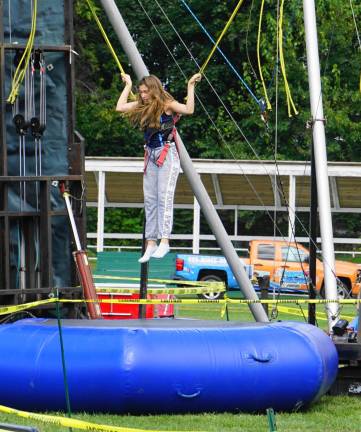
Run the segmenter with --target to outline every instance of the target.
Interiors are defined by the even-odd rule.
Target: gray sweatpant
[[[144,204],[145,208],[146,220],[145,238],[148,240],[155,240],[163,238],[169,238],[172,230],[173,220],[173,204],[176,185],[180,169],[180,163],[178,154],[175,143],[171,143],[165,160],[161,168],[155,164],[163,148],[151,149],[147,149],[148,155],[148,159],[143,179]]]

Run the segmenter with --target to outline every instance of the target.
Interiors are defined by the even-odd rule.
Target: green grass
[[[267,414],[237,414],[224,413],[220,414],[208,413],[196,415],[165,415],[143,416],[131,416],[74,414],[73,417],[79,419],[96,423],[132,428],[149,429],[163,431],[198,431],[221,432],[260,432],[269,431]],[[307,431],[318,432],[323,432],[327,430],[334,432],[354,432],[361,431],[361,398],[357,397],[341,396],[336,397],[324,396],[310,407],[300,412],[288,413],[276,413],[277,431],[282,432],[303,432]],[[43,432],[68,431],[69,429],[48,424],[24,419],[11,415],[0,414],[0,422],[15,423],[36,426]]]
[[[269,316],[271,321],[285,320],[307,322],[307,316],[308,304],[298,305],[295,304],[282,304],[282,299],[290,299],[297,300],[297,297],[288,295],[281,295],[279,298],[280,303],[276,305],[268,304],[269,312]],[[175,305],[176,316],[184,318],[211,319],[227,319],[227,317],[224,313],[224,309],[223,305],[217,303],[213,304],[208,303],[202,305],[198,304],[192,305]],[[233,304],[228,306],[228,319],[237,321],[254,321],[253,316],[248,306],[244,304]],[[317,322],[319,327],[323,329],[327,329],[327,323],[324,304],[319,304],[316,309],[318,313]],[[341,308],[341,318],[345,318],[350,322],[350,318],[355,316],[357,312],[355,305],[343,305]],[[236,299],[240,298],[239,292],[231,291],[228,294],[229,298]],[[288,313],[282,310],[283,307],[291,309],[293,313]],[[190,296],[182,296],[186,298],[190,298]],[[306,297],[298,297],[304,299]],[[270,299],[273,299],[270,294]]]
[[[338,254],[334,257],[338,260],[343,261],[347,261],[360,264],[361,262],[361,256],[359,255],[355,255],[354,257],[350,254]]]

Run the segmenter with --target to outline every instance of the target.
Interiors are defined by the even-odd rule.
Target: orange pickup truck
[[[270,273],[270,278],[276,282],[280,282],[283,271],[303,271],[307,276],[309,269],[309,250],[300,244],[290,243],[285,241],[263,240],[254,240],[250,242],[249,258],[243,258],[244,264],[253,264],[255,272],[260,271],[264,271]],[[337,284],[341,295],[357,295],[361,286],[361,265],[349,262],[335,260],[335,271],[337,279]],[[316,288],[320,293],[324,297],[324,281],[323,264],[318,258],[316,261]]]
[[[249,258],[240,257],[240,262],[244,267],[249,276],[269,274],[271,280],[279,284],[281,289],[287,287],[285,283],[285,275],[294,273],[298,275],[296,284],[298,292],[307,290],[307,279],[309,271],[309,251],[302,245],[285,241],[265,240],[252,240],[249,245]],[[191,255],[187,254],[177,254],[175,278],[179,279],[197,281],[209,281],[213,280],[224,281],[229,289],[239,289],[235,278],[224,257],[220,256]],[[361,286],[361,265],[343,261],[335,261],[335,268],[339,297],[357,296]],[[316,272],[316,290],[324,297],[324,282],[323,265],[321,261],[317,259]]]

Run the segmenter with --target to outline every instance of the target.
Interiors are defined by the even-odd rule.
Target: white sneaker
[[[157,247],[157,245],[152,245],[147,247],[145,252],[143,256],[138,260],[139,263],[143,263],[148,262],[153,253],[156,251]]]
[[[164,243],[160,243],[156,251],[152,254],[152,258],[156,258],[159,259],[164,257],[170,250],[170,249],[169,245]]]

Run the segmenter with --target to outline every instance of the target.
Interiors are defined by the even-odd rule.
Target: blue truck
[[[239,289],[237,282],[224,256],[219,256],[193,255],[187,254],[177,254],[176,259],[176,266],[175,279],[191,281],[225,281],[228,289]],[[202,297],[209,299],[217,299],[222,297],[224,293],[215,292],[203,293]],[[240,263],[244,268],[250,280],[253,276],[253,266],[244,264],[240,259]]]

